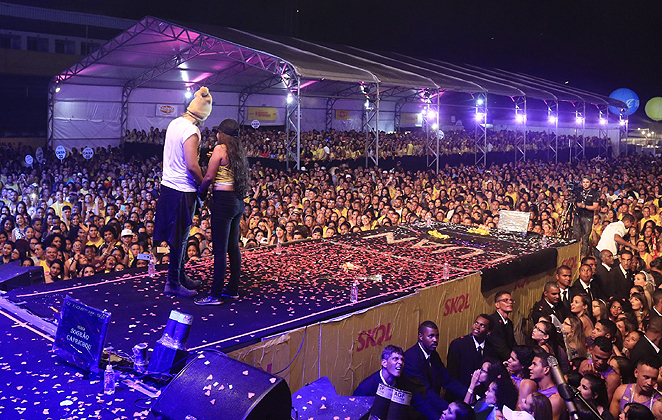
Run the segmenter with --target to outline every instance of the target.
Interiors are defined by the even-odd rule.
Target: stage
[[[151,348],[161,336],[170,311],[174,309],[194,316],[188,343],[189,350],[215,349],[228,353],[234,358],[286,378],[293,392],[321,376],[328,376],[341,394],[348,395],[358,382],[377,368],[380,351],[388,343],[407,348],[415,342],[415,329],[420,321],[430,318],[439,324],[442,336],[438,350],[444,359],[448,341],[467,331],[477,313],[494,311],[489,299],[498,288],[511,291],[516,299],[516,314],[522,315],[539,299],[542,286],[561,262],[577,267],[577,244],[558,242],[544,247],[539,236],[477,231],[456,225],[433,223],[381,229],[341,237],[287,244],[277,256],[273,247],[243,251],[240,299],[218,306],[198,307],[190,300],[162,295],[165,271],[163,266],[155,278],[148,277],[144,271],[135,271],[15,289],[2,297],[2,311],[17,321],[6,318],[1,327],[8,331],[21,331],[21,348],[19,357],[14,344],[2,347],[3,370],[44,374],[55,366],[75,379],[81,373],[62,362],[48,350],[49,338],[66,295],[90,306],[112,313],[105,347],[115,354],[131,354],[132,346],[145,342]],[[45,417],[42,410],[49,407],[52,418],[61,418],[67,407],[50,398],[37,402],[32,392],[21,394],[17,389],[16,396],[0,400],[0,414],[10,415],[24,409],[19,418]],[[122,401],[109,402],[127,418],[147,416],[142,404],[138,408],[131,402],[143,394],[127,391]],[[188,274],[204,281],[203,294],[208,291],[212,271],[211,258],[190,263]],[[83,380],[67,381],[65,388],[73,384],[88,396],[101,391],[101,384]],[[350,284],[359,280],[359,301],[353,305],[349,300]],[[31,327],[22,320],[27,312],[39,318]],[[61,380],[67,375],[48,374],[43,383]],[[98,409],[96,398],[92,398],[88,410]],[[13,383],[0,381],[6,389],[15,387]],[[54,392],[53,383],[42,390]]]

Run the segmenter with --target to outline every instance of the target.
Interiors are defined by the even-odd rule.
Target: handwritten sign
[[[55,354],[72,364],[84,370],[98,372],[105,339],[111,315],[109,312],[100,310],[86,305],[66,295],[61,314],[62,314],[56,333],[53,349]]]

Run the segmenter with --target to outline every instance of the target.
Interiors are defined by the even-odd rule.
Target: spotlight
[[[290,104],[294,102],[294,98],[292,94],[290,93],[288,93],[286,100],[288,104]]]
[[[433,110],[428,108],[426,116],[428,120],[435,120],[437,116],[437,113]]]
[[[557,122],[557,117],[553,115],[550,115],[548,118],[548,122],[551,124],[556,124]]]
[[[604,118],[600,118],[599,120],[599,124],[601,125],[605,125],[607,124],[607,120]]]
[[[626,120],[620,120],[619,123],[621,126],[625,126],[626,124]]]
[[[190,90],[187,90],[185,94],[184,93],[185,98],[190,99],[192,96],[192,94]]]
[[[55,88],[55,91],[56,93],[60,92],[61,88],[59,86]]]
[[[580,125],[584,122],[584,118],[580,116],[577,116],[575,120],[576,124]]]
[[[437,130],[438,129],[438,125],[437,123],[433,123],[431,126],[432,131],[433,130]]]
[[[515,120],[516,118],[516,122],[521,124],[522,123],[526,122],[526,115],[524,114],[517,114]]]
[[[476,117],[475,115],[476,121],[480,121],[479,122],[484,120],[485,116],[485,114],[481,113],[476,113]]]
[[[480,106],[484,104],[484,100],[481,98],[479,98],[478,100],[477,98],[476,105]]]

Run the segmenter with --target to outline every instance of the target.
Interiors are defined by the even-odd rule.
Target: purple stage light
[[[426,118],[429,120],[434,120],[437,118],[437,114],[434,110],[430,109],[427,110]]]
[[[548,122],[551,124],[556,124],[557,120],[557,117],[553,115],[550,115],[548,118]]]
[[[625,126],[626,124],[626,120],[620,120],[619,123],[621,126]]]
[[[485,118],[485,114],[481,113],[476,113],[476,117],[475,115],[476,121],[480,121],[479,122],[484,120]]]
[[[515,118],[516,122],[520,124],[526,122],[526,115],[524,114],[517,114]]]
[[[577,116],[575,120],[576,124],[580,125],[581,124],[584,122],[584,118],[580,116]]]
[[[599,124],[601,125],[605,125],[607,124],[607,120],[604,118],[600,118],[599,120]]]

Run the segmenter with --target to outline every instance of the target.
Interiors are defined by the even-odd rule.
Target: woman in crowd
[[[613,420],[613,417],[609,411],[609,402],[606,383],[604,379],[597,375],[589,373],[584,375],[578,388],[582,396],[600,415],[603,420]]]
[[[205,298],[196,300],[195,303],[201,305],[218,305],[222,303],[220,298],[238,298],[238,292],[241,267],[241,253],[239,247],[239,226],[244,210],[243,198],[249,193],[250,184],[246,151],[238,138],[239,132],[239,125],[235,120],[225,119],[217,128],[217,145],[214,147],[207,171],[199,190],[205,192],[213,180],[212,240],[214,244],[214,277],[210,294]],[[229,283],[225,286],[225,276],[227,255],[230,261],[230,272]]]
[[[562,325],[562,332],[566,348],[568,359],[571,360],[578,358],[585,358],[587,353],[586,346],[586,338],[582,322],[577,316],[571,315],[565,319]]]
[[[617,322],[619,315],[623,313],[625,309],[624,305],[626,301],[623,299],[614,297],[609,300],[608,305],[609,319],[613,321],[613,322]]]
[[[538,392],[534,392],[526,396],[525,400],[520,400],[519,409],[532,415],[535,420],[553,420],[553,412],[551,403],[546,396]]]
[[[503,409],[504,405],[510,408],[516,407],[518,398],[518,391],[514,384],[510,379],[503,367],[500,368],[501,373],[490,383],[485,394],[485,398],[475,404],[474,409],[477,415],[488,420],[499,420],[503,418]]]
[[[595,321],[602,319],[607,319],[608,315],[607,306],[605,302],[601,299],[594,299],[592,302],[592,316]]]
[[[651,275],[644,271],[640,271],[635,274],[634,279],[634,287],[640,287],[650,306],[649,309],[653,308],[652,307],[653,301],[652,295],[655,290],[655,283]]]
[[[487,390],[488,385],[499,375],[506,372],[502,363],[496,360],[490,359],[484,361],[480,368],[473,373],[469,387],[464,399],[467,404],[474,404],[479,398],[483,398]]]
[[[631,294],[629,301],[633,312],[636,318],[637,323],[637,327],[640,331],[644,331],[650,319],[650,313],[647,300],[645,296],[641,293],[636,292]]]
[[[593,323],[587,313],[589,307],[591,302],[586,294],[580,294],[575,296],[572,300],[570,305],[571,313],[580,319],[582,323],[584,331],[585,336],[589,337],[594,327]]]

